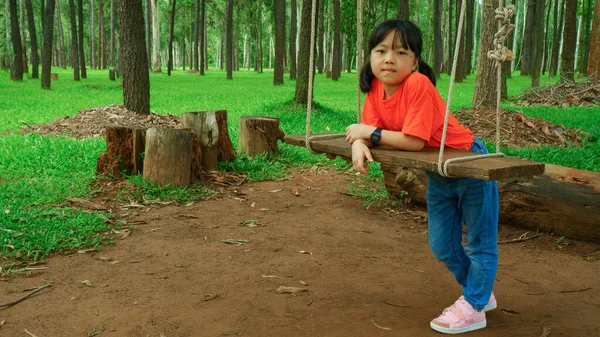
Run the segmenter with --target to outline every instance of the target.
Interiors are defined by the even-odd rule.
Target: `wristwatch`
[[[382,128],[376,128],[372,133],[370,136],[370,140],[373,145],[377,145],[380,143],[381,139]]]

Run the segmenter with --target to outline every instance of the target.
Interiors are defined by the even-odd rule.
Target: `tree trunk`
[[[442,0],[434,0],[434,16],[433,20],[434,38],[434,50],[433,67],[434,73],[436,78],[440,78],[443,60],[443,43],[441,26],[442,12],[443,8],[443,4]]]
[[[200,0],[200,15],[201,19],[199,35],[200,40],[199,51],[200,55],[199,56],[199,71],[200,75],[204,75],[205,71],[206,55],[206,49],[205,45],[206,40],[205,36],[206,36],[205,30],[206,26],[206,19],[205,0]]]
[[[324,8],[325,0],[318,0],[318,20],[317,18],[318,26],[317,51],[316,66],[319,74],[323,74],[324,64],[324,56],[325,52],[324,39]]]
[[[274,0],[274,5],[273,12],[274,10],[275,33],[275,47],[274,70],[274,85],[281,85],[285,82],[283,77],[284,69],[285,41],[285,0]]]
[[[552,49],[549,71],[549,75],[551,78],[555,76],[557,72],[558,68],[558,61],[560,41],[561,41],[560,36],[559,24],[558,20],[559,10],[559,0],[554,0],[553,30]],[[561,9],[562,12],[562,6]]]
[[[160,51],[160,13],[158,4],[158,0],[151,0],[152,8],[152,42],[153,40],[152,49],[152,72],[161,72]]]
[[[151,47],[152,35],[152,0],[146,0],[145,32],[146,40],[146,49],[147,59],[149,62],[152,58],[152,51]]]
[[[473,13],[474,15],[474,0],[462,0],[467,1],[466,6],[466,13],[465,17],[466,25],[464,45],[464,52],[463,79],[470,75],[472,71],[471,62],[473,55],[474,20]]]
[[[513,178],[498,181],[500,196],[500,222],[518,226],[533,230],[538,230],[588,241],[600,243],[600,173],[584,171],[553,165],[546,165],[544,175],[528,178]],[[426,203],[427,178],[423,170],[411,169],[398,169],[382,166],[385,186],[392,195],[399,197],[404,196],[406,201],[422,204]]]
[[[290,80],[296,80],[296,54],[297,32],[297,7],[296,0],[290,0],[290,39],[289,44],[290,76]]]
[[[110,51],[109,66],[114,68],[116,67],[118,68],[116,61],[115,37],[115,31],[114,10],[114,1],[116,0],[110,0],[110,45],[109,47]]]
[[[476,82],[475,89],[472,102],[473,108],[496,108],[497,93],[497,72],[495,62],[487,57],[487,51],[493,49],[493,39],[497,29],[497,25],[494,12],[495,8],[495,1],[489,0],[484,0],[482,4],[482,13],[480,33],[479,54],[478,58]]]
[[[43,19],[43,35],[44,37],[42,49],[42,72],[41,85],[42,89],[51,90],[51,78],[50,80],[52,57],[52,45],[54,22],[54,16],[55,4],[54,0],[47,0],[44,11]]]
[[[233,67],[233,0],[227,0],[226,7],[226,63],[227,79],[232,81]]]
[[[98,24],[99,32],[98,30],[99,47],[98,64],[101,69],[107,69],[107,60],[106,37],[105,31],[104,14],[104,5],[103,0],[100,0],[98,8],[99,13],[98,16]]]
[[[452,37],[452,29],[453,23],[452,19],[453,9],[453,4],[454,0],[448,0],[448,10],[447,33],[447,43],[448,61],[446,65],[446,68],[448,75],[451,75],[452,67],[453,62],[454,48],[453,44],[454,40]]]
[[[535,44],[535,36],[534,27],[535,21],[536,5],[537,1],[543,1],[541,0],[528,0],[527,7],[527,11],[526,15],[521,57],[521,70],[520,74],[524,76],[530,75],[531,69],[531,64],[535,56]]]
[[[71,60],[73,68],[73,77],[75,81],[79,81],[80,79],[79,59],[78,50],[78,39],[76,17],[75,4],[74,0],[69,0],[69,8],[71,28]]]
[[[579,66],[580,71],[583,75],[587,75],[587,71],[589,59],[590,41],[590,36],[591,22],[593,19],[592,8],[592,4],[593,0],[587,0],[587,13],[582,15],[584,22],[584,42],[582,46],[582,52],[580,67]]]
[[[168,76],[171,76],[171,72],[173,69],[173,49],[174,29],[174,25],[176,6],[176,0],[172,0],[172,6],[170,19],[169,32],[169,36],[168,57],[168,68],[167,70]]]
[[[397,0],[397,18],[403,20],[409,20],[410,15],[409,8],[409,0]]]
[[[333,0],[334,20],[333,52],[332,73],[332,80],[338,81],[340,77],[342,67],[341,52],[341,35],[340,28],[341,24],[340,5],[340,0]]]
[[[32,73],[31,78],[39,78],[39,57],[37,37],[35,26],[34,15],[32,4],[31,0],[26,0],[26,7],[28,23],[28,27],[30,36],[31,44],[31,55],[32,69]]]
[[[200,31],[200,0],[196,0],[195,3],[195,12],[194,10],[195,17],[193,25],[193,42],[192,49],[193,47],[192,63],[192,67],[193,71],[198,72],[199,70],[199,53]]]
[[[458,39],[460,34],[460,40],[458,52],[457,66],[455,76],[455,83],[462,83],[464,78],[464,61],[465,47],[464,49],[465,41],[465,36],[464,31],[465,27],[463,24],[463,31],[461,32],[458,31],[458,26],[459,24],[462,2],[467,0],[457,0],[456,5],[456,33],[455,44],[457,39]],[[452,58],[453,61],[453,55]]]
[[[563,45],[561,59],[560,74],[561,82],[568,83],[574,83],[574,70],[575,50],[577,39],[577,0],[566,0],[565,17],[563,37]]]
[[[184,187],[189,185],[191,181],[192,153],[194,146],[194,134],[186,130],[176,129],[165,129],[149,128],[146,135],[145,153],[143,173],[145,178],[157,185],[167,185],[172,184],[178,187]]]
[[[106,145],[106,153],[101,152],[96,164],[96,175],[102,175],[108,178],[120,178],[124,175],[135,175],[143,172],[143,156],[145,149],[146,128],[113,126],[108,126],[105,133]]]
[[[11,79],[17,81],[23,81],[23,52],[21,39],[21,35],[19,27],[19,19],[17,13],[17,5],[16,0],[8,0],[10,8],[11,34],[11,38],[13,49],[13,65],[11,73]]]
[[[299,44],[299,49],[297,71],[297,76],[295,94],[295,102],[299,104],[308,104],[308,90],[309,80],[312,84],[313,79],[309,79],[309,66],[311,34],[311,0],[303,0],[303,3],[301,17],[301,24]]]
[[[534,35],[534,53],[531,54],[531,58],[532,62],[529,70],[531,74],[532,80],[532,87],[539,87],[541,70],[544,52],[544,4],[545,4],[543,0],[537,0],[535,8]]]
[[[251,158],[257,155],[264,155],[268,157],[275,156],[279,154],[277,143],[278,140],[283,140],[284,136],[284,132],[279,127],[280,122],[279,118],[259,116],[241,116],[240,121],[238,144],[238,153],[244,153]]]
[[[84,34],[83,11],[83,0],[78,0],[78,51],[80,67],[81,74],[81,78],[86,79],[87,77],[87,73],[85,60],[84,47]]]
[[[144,30],[143,11],[141,2],[126,0],[119,0],[119,24],[120,28],[119,43],[123,66],[122,72],[123,76],[123,87],[124,105],[129,110],[134,111],[138,114],[150,114],[150,86],[148,68],[148,61],[146,57],[144,39]]]
[[[591,35],[590,40],[590,47],[588,67],[587,71],[589,80],[600,80],[600,0],[595,0],[593,19]]]
[[[187,112],[182,114],[181,119],[182,125],[187,128],[192,128],[199,138],[200,153],[202,153],[201,166],[207,170],[216,170],[219,161],[232,161],[236,157],[234,149],[228,133],[227,118],[227,110],[218,110],[216,111],[192,112]]]

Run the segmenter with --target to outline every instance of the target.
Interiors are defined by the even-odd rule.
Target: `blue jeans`
[[[444,262],[449,271],[453,273],[457,281],[463,288],[463,293],[465,300],[480,312],[490,299],[498,266],[498,248],[497,244],[499,207],[498,187],[496,181],[486,181],[469,178],[447,178],[432,172],[427,172],[428,179],[427,202],[429,243],[434,256],[440,261]],[[488,153],[482,141],[476,137],[470,150],[480,153]],[[463,222],[466,226],[466,244],[462,244]]]

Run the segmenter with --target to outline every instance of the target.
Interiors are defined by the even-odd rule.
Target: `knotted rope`
[[[497,81],[496,120],[496,153],[490,154],[483,154],[451,159],[444,161],[443,156],[452,98],[453,87],[455,80],[456,71],[458,59],[458,53],[462,37],[462,33],[464,18],[464,14],[466,7],[466,1],[462,1],[453,62],[444,124],[438,160],[438,173],[443,176],[448,176],[447,170],[449,163],[463,162],[492,157],[501,157],[505,155],[500,152],[500,113],[502,70],[502,62],[514,58],[513,54],[509,49],[504,46],[505,41],[514,28],[514,26],[510,24],[510,20],[514,14],[514,5],[504,6],[504,0],[498,0],[499,5],[495,12],[495,17],[498,21],[498,29],[493,42],[495,49],[488,52],[487,57],[496,61],[495,65],[497,69]]]

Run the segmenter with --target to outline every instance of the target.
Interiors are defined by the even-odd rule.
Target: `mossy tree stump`
[[[164,128],[165,129],[151,128],[146,131],[146,143],[144,161],[144,178],[158,185],[165,185],[172,184],[179,187],[189,186],[193,179],[191,174],[193,145],[194,141],[194,133],[187,130]]]
[[[143,172],[143,159],[142,155],[144,151],[145,145],[146,128],[113,126],[106,127],[106,138],[107,148],[106,153],[101,153],[97,162],[96,173],[108,177],[119,178],[124,174],[131,175]]]
[[[201,156],[201,165],[204,170],[216,170],[218,161],[230,161],[236,158],[235,152],[228,133],[227,118],[227,110],[218,110],[216,111],[188,112],[182,114],[181,118],[182,124],[185,128],[190,128],[196,133],[200,148]]]
[[[279,139],[283,140],[285,134],[279,127],[280,122],[279,118],[259,116],[243,116],[240,120],[239,136],[238,143],[238,151],[252,157],[261,154],[268,156],[279,154],[277,143]]]

